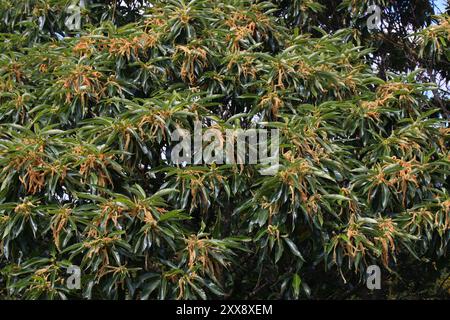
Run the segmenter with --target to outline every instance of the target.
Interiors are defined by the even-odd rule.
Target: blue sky
[[[445,10],[447,3],[447,1],[445,0],[437,0],[436,3],[436,4],[441,11]]]

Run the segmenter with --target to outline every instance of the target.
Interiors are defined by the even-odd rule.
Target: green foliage
[[[429,98],[436,85],[420,81],[419,70],[402,75],[387,72],[386,79],[379,78],[370,62],[372,49],[355,41],[352,28],[329,32],[310,21],[306,29],[288,19],[307,12],[311,18],[326,8],[318,1],[293,1],[293,7],[283,7],[282,1],[192,0],[153,1],[150,7],[142,1],[130,1],[126,9],[115,2],[89,4],[83,12],[82,29],[71,33],[63,24],[70,1],[0,1],[0,297],[14,299],[60,299],[73,298],[128,299],[294,298],[327,297],[334,288],[362,285],[367,265],[378,264],[393,276],[408,265],[423,266],[448,260],[448,243],[450,239],[450,210],[449,179],[450,165],[448,120]],[[222,165],[177,167],[170,162],[171,131],[179,127],[191,130],[199,118],[205,129],[280,128],[280,169],[275,176],[261,176],[257,166]],[[415,34],[421,41],[420,54],[448,59],[448,15],[441,16],[442,23]],[[80,265],[82,290],[68,289],[65,283],[69,265]],[[342,1],[341,10],[359,10],[354,1]],[[145,7],[145,16],[140,14],[139,3]],[[279,15],[285,9],[293,15]]]

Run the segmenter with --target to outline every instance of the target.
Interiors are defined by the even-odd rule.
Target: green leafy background
[[[449,297],[448,245],[450,230],[448,91],[439,81],[448,75],[450,28],[448,15],[433,16],[427,0],[419,20],[404,22],[418,32],[407,34],[417,63],[412,69],[407,56],[395,64],[396,53],[383,39],[383,32],[366,30],[364,16],[366,1],[243,1],[172,0],[162,1],[87,1],[82,13],[81,30],[69,31],[64,24],[71,1],[55,0],[0,1],[0,297],[6,299],[248,299]],[[280,130],[280,169],[275,176],[261,176],[256,165],[174,166],[170,160],[170,132],[179,127],[193,130],[195,120],[202,121],[203,129],[276,128]],[[372,293],[365,288],[365,269],[374,263],[383,268],[383,290]],[[66,287],[67,268],[73,264],[81,267],[81,290]],[[374,1],[386,7],[386,20],[393,9],[387,1]],[[331,20],[323,19],[332,8],[337,16]],[[385,57],[384,64],[377,66],[377,57]]]

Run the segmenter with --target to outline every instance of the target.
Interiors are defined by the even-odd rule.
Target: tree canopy
[[[318,1],[310,0],[280,1],[232,0],[82,1],[80,29],[72,30],[66,25],[70,5],[81,2],[62,0],[0,0],[0,298],[55,299],[75,298],[128,299],[271,299],[383,297],[398,298],[423,291],[431,297],[449,297],[450,173],[448,108],[449,104],[450,24],[449,7],[438,10],[433,1],[372,1],[381,7],[381,28],[368,30],[368,1],[346,0]],[[280,132],[280,170],[273,176],[260,175],[258,165],[206,164],[179,166],[170,162],[171,132],[180,127],[193,131],[195,121],[201,121],[204,129],[277,128]],[[380,265],[385,281],[381,293],[371,293],[364,287],[367,266]],[[72,264],[81,268],[81,290],[67,288],[67,270]]]

